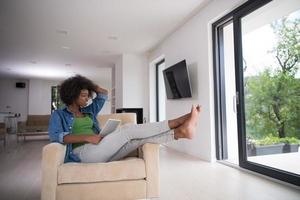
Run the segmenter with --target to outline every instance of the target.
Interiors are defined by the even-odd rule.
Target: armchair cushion
[[[130,158],[132,159],[127,159],[119,161],[115,161],[107,163],[68,163],[59,166],[58,171],[58,184],[69,183],[88,183],[95,182],[114,181],[131,180],[135,180],[142,179],[146,177],[145,167],[145,163],[143,159],[137,158]]]

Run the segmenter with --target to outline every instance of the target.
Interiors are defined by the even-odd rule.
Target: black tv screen
[[[184,61],[179,62],[172,66],[164,70],[163,71],[164,80],[166,89],[167,99],[178,99],[183,98],[192,97],[190,82],[187,68],[185,59]]]

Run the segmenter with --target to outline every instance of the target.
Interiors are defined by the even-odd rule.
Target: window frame
[[[156,83],[155,81],[156,85],[156,121],[159,122],[159,76],[158,78],[159,66],[163,63],[165,63],[165,59],[163,57],[163,59],[156,63],[155,66],[155,75]]]

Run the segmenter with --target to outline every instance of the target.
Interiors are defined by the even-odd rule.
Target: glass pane
[[[51,112],[52,112],[57,109],[64,107],[64,103],[62,101],[60,97],[59,90],[60,92],[60,86],[52,86],[51,89]]]
[[[223,58],[225,86],[225,105],[226,111],[225,109],[226,117],[226,142],[227,144],[225,148],[227,149],[227,161],[232,163],[238,165],[238,142],[237,125],[236,102],[236,97],[235,74],[234,51],[234,43],[233,26],[232,22],[223,27]]]
[[[246,128],[247,157],[248,161],[257,163],[297,174],[300,174],[300,155],[299,151],[300,135],[300,73],[299,69],[300,63],[300,0],[289,0],[285,1],[275,0],[243,18],[242,19],[242,34],[244,70],[244,84],[245,106]]]

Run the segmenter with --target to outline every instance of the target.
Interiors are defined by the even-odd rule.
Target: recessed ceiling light
[[[110,40],[118,40],[118,37],[116,36],[111,35],[111,36],[106,37]]]
[[[61,48],[66,50],[70,50],[71,48],[67,46],[62,46]]]
[[[62,35],[66,35],[64,36],[68,35],[69,32],[66,30],[62,29],[58,29],[57,28],[56,33]]]

